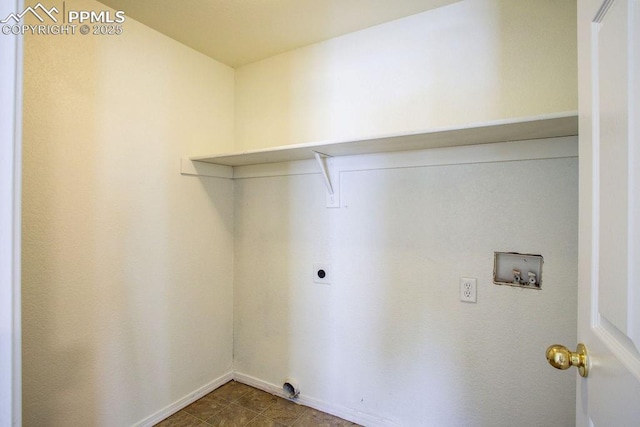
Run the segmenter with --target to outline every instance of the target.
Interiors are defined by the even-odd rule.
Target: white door
[[[577,426],[640,426],[640,87],[640,0],[578,0],[580,145],[580,227],[578,340],[587,346],[591,364],[588,378],[578,377],[577,404]]]

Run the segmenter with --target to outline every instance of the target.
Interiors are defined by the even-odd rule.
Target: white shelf
[[[416,150],[467,145],[571,136],[578,135],[578,121],[577,112],[567,112],[548,115],[513,119],[473,124],[462,127],[429,130],[412,134],[390,135],[369,139],[342,141],[330,141],[292,145],[234,153],[196,156],[190,157],[190,160],[228,166],[242,166],[313,159],[315,151],[330,156],[342,156],[375,153]]]

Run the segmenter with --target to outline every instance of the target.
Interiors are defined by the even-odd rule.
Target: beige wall
[[[24,426],[122,426],[134,424],[230,371],[232,362],[232,263],[233,222],[232,185],[231,181],[180,176],[179,159],[184,154],[210,151],[212,147],[229,150],[233,135],[233,70],[180,44],[128,18],[121,36],[26,36],[24,90],[23,297]],[[66,1],[67,9],[104,10],[104,5],[91,1]]]
[[[464,1],[289,52],[236,69],[236,151],[314,141],[359,139],[388,134],[414,132],[426,129],[464,125],[476,122],[577,110],[576,37],[576,1],[476,0]]]

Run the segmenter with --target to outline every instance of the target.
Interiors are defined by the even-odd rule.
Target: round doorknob
[[[563,370],[567,369],[572,366],[577,367],[581,376],[586,378],[588,374],[588,356],[586,348],[582,343],[578,343],[576,352],[572,352],[562,345],[555,344],[547,348],[546,353],[546,357],[551,366]]]

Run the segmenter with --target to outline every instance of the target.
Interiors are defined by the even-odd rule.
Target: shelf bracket
[[[325,184],[327,189],[326,202],[326,207],[331,208],[340,208],[338,189],[339,191],[339,181],[332,184],[330,171],[325,158],[330,157],[330,156],[324,154],[316,151],[313,151],[316,160],[319,166],[324,179]],[[339,173],[337,176],[339,177]]]
[[[323,159],[329,156],[327,156],[314,150],[314,156],[317,162],[320,167],[328,192],[333,196],[334,192],[328,172],[326,163]]]

